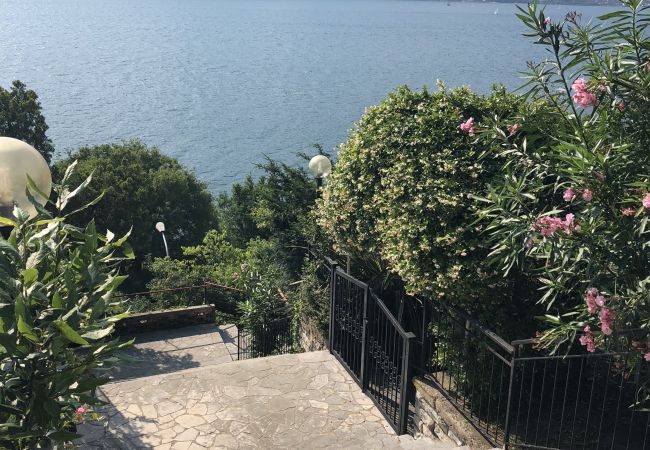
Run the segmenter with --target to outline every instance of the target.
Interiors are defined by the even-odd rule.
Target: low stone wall
[[[178,328],[187,326],[211,323],[215,323],[215,309],[213,305],[200,305],[177,309],[133,314],[119,321],[116,325],[116,334],[131,334],[164,329]]]
[[[478,432],[455,408],[429,380],[417,377],[413,381],[415,389],[415,423],[416,431],[427,437],[450,442],[457,446],[466,446],[472,449],[489,449],[493,446],[483,438]]]
[[[327,348],[326,340],[325,340],[320,331],[308,317],[302,316],[300,320],[300,332],[299,330],[300,343],[303,349],[308,352],[311,351],[319,351]]]

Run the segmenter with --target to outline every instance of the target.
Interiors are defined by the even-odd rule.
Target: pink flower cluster
[[[571,202],[578,194],[581,194],[583,201],[590,202],[593,198],[593,192],[588,188],[581,191],[577,190],[573,188],[569,188],[564,191],[563,195],[563,199],[567,202]]]
[[[573,101],[580,107],[585,108],[596,106],[597,102],[597,98],[588,88],[587,81],[582,78],[577,78],[572,85],[572,89],[574,93],[572,97]]]
[[[547,237],[552,235],[559,230],[563,231],[566,234],[571,234],[575,230],[574,219],[574,214],[566,214],[564,221],[561,218],[545,216],[538,218],[533,225],[533,230],[539,232],[542,236]]]
[[[595,288],[591,288],[587,290],[584,298],[589,314],[594,314],[600,309],[599,315],[601,331],[606,335],[611,335],[613,330],[612,326],[615,319],[615,312],[605,306],[606,298]]]
[[[471,136],[475,136],[476,130],[473,117],[468,118],[465,122],[461,123],[459,127],[462,132],[466,133]]]
[[[595,352],[595,345],[593,337],[593,334],[589,326],[584,327],[584,334],[580,337],[579,341],[582,346],[586,346],[587,347],[587,351],[592,353]]]
[[[78,423],[83,423],[85,415],[89,410],[89,405],[85,404],[76,409],[75,412],[75,417]]]
[[[622,215],[627,216],[634,216],[636,213],[636,209],[631,207],[625,207],[627,208],[622,208],[621,211]]]
[[[613,330],[612,331],[612,327],[615,317],[615,312],[606,307],[603,306],[601,309],[599,314],[601,330],[605,335],[611,335]]]

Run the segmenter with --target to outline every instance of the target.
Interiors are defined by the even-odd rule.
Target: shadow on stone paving
[[[78,433],[83,436],[74,443],[82,450],[137,450],[155,448],[147,439],[147,433],[151,427],[156,428],[155,419],[146,418],[143,414],[131,414],[127,417],[109,402],[105,406],[99,407],[97,411],[103,419],[98,422],[89,422],[78,426]],[[105,396],[100,395],[105,402]]]
[[[134,378],[168,373],[200,366],[199,362],[195,361],[191,354],[177,354],[170,352],[163,352],[150,348],[146,348],[132,347],[123,353],[125,358],[111,374],[114,382]]]

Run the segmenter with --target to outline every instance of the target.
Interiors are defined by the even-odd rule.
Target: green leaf
[[[33,328],[24,321],[22,317],[18,317],[18,329],[19,333],[28,339],[33,342],[37,342],[39,341],[38,337],[34,334]]]
[[[84,338],[92,340],[98,340],[103,338],[109,335],[113,332],[115,326],[111,324],[109,327],[103,329],[91,331],[85,333],[81,336]]]
[[[0,403],[0,411],[14,415],[23,416],[24,414],[25,413],[21,410],[12,406]]]
[[[23,282],[26,286],[30,286],[32,283],[38,279],[38,270],[35,268],[30,268],[23,271]]]
[[[72,441],[81,437],[83,437],[79,434],[63,430],[54,431],[48,432],[46,436],[50,439],[56,442],[67,442]]]
[[[81,345],[89,345],[88,341],[83,338],[71,327],[66,322],[59,320],[55,320],[53,323],[69,341]]]

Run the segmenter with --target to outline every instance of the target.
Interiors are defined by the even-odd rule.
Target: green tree
[[[32,90],[27,89],[25,84],[20,81],[14,81],[10,90],[0,87],[0,135],[16,138],[28,143],[38,150],[49,163],[54,152],[54,148],[46,133],[49,128],[41,111],[41,106],[37,94]]]
[[[70,430],[74,424],[93,416],[91,406],[101,404],[96,397],[96,388],[109,380],[105,373],[115,362],[115,352],[130,344],[108,339],[119,316],[109,317],[104,312],[112,305],[111,296],[126,277],[119,274],[119,265],[126,258],[132,258],[132,252],[126,241],[128,234],[118,239],[110,230],[103,235],[98,234],[92,221],[81,228],[68,224],[70,214],[62,211],[78,191],[65,188],[70,176],[63,178],[63,186],[55,186],[56,200],[50,203],[52,214],[39,206],[40,215],[32,219],[23,211],[15,209],[16,221],[0,217],[0,223],[14,227],[8,240],[0,239],[0,362],[0,448],[15,449],[49,448],[52,444],[72,441],[78,436]]]
[[[309,213],[318,196],[315,181],[305,169],[308,156],[304,154],[298,154],[305,163],[304,167],[294,167],[267,158],[266,162],[258,166],[264,174],[256,181],[249,177],[241,184],[235,184],[230,194],[226,193],[221,194],[216,202],[220,228],[225,231],[227,238],[236,246],[244,248],[249,240],[259,238],[276,242],[278,250],[277,254],[293,276],[297,276],[308,247],[308,242],[305,235],[308,228],[313,226],[313,219]]]
[[[211,195],[206,185],[172,158],[162,155],[158,149],[148,147],[137,140],[120,144],[110,144],[81,148],[54,166],[54,177],[59,176],[71,161],[78,160],[77,170],[71,179],[72,183],[94,173],[94,183],[74,201],[78,204],[83,204],[103,193],[103,201],[82,212],[75,220],[78,225],[94,219],[98,230],[110,229],[119,234],[131,232],[134,249],[139,258],[131,269],[130,288],[143,288],[148,278],[142,266],[146,255],[161,256],[165,254],[160,235],[155,229],[155,225],[159,220],[166,224],[166,234],[172,255],[180,255],[180,247],[197,244],[216,223]]]

